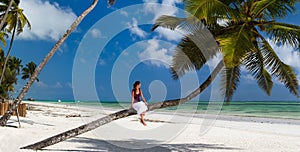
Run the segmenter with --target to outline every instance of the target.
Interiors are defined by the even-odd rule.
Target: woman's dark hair
[[[133,83],[133,87],[132,92],[133,90],[135,94],[136,92],[136,88],[138,84],[139,86],[140,82],[141,81],[135,81],[134,85]]]

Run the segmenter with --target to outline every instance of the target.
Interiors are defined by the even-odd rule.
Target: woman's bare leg
[[[141,118],[141,122],[145,127],[147,125],[144,120],[144,117],[145,113],[141,113],[143,114],[140,114]]]

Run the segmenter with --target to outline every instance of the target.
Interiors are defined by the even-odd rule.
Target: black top
[[[141,92],[139,88],[139,93],[137,95],[136,92],[137,91],[133,90],[134,94],[134,102],[140,102],[141,100],[140,101]]]

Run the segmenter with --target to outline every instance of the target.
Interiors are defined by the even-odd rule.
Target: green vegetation
[[[15,91],[15,90],[14,86],[17,84],[18,80],[18,76],[22,75],[22,79],[26,79],[30,78],[27,76],[31,76],[34,71],[36,66],[35,63],[31,62],[30,62],[24,67],[22,64],[22,60],[16,57],[10,57],[8,60],[8,61],[4,76],[0,86],[0,100],[8,99],[11,98]],[[0,71],[2,71],[2,66],[3,68],[5,58],[4,55],[4,53],[1,49],[0,52]],[[21,72],[22,70],[22,74]]]
[[[26,79],[33,74],[36,66],[33,62],[28,63],[23,69],[22,60],[16,57],[10,57],[10,54],[15,36],[21,34],[26,25],[30,30],[31,26],[27,18],[23,13],[23,10],[20,8],[18,6],[20,2],[19,0],[0,0],[0,17],[1,21],[0,28],[0,40],[4,48],[6,45],[6,40],[10,34],[10,42],[9,47],[7,51],[6,56],[4,56],[4,50],[0,47],[0,70],[1,74],[0,81],[0,99],[2,100],[10,98],[13,94],[15,90],[13,85],[17,85],[18,77],[20,75],[20,71],[22,71],[22,79]]]

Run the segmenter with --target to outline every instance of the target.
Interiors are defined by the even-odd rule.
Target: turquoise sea
[[[202,114],[207,112],[216,114],[217,113],[224,115],[251,116],[256,117],[278,118],[295,119],[300,120],[300,101],[239,101],[231,102],[228,104],[220,102],[216,102],[198,101],[200,102],[191,101],[176,107],[172,107],[159,110],[158,111],[166,112],[167,111],[174,112],[174,111],[182,113],[200,113]],[[78,102],[72,101],[63,101],[59,102],[57,101],[50,101],[40,101],[43,102],[51,102],[59,104],[69,104],[81,106],[87,106],[92,108],[97,106],[107,108],[119,110],[120,109],[129,108],[130,102],[103,101],[99,102],[87,101],[82,101]]]

